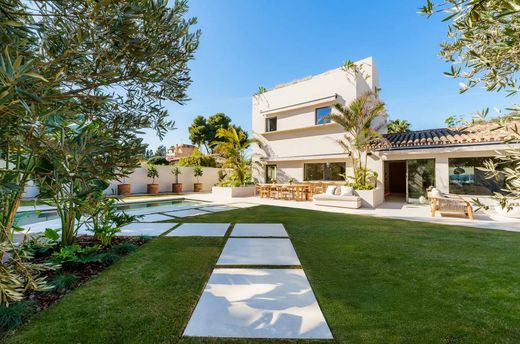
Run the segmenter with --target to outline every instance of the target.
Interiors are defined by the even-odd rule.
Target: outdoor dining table
[[[273,194],[276,194],[278,198],[280,198],[279,194],[286,192],[291,194],[293,198],[298,201],[305,200],[309,200],[311,195],[311,185],[307,184],[289,183],[287,184],[261,184],[260,187],[261,190],[267,188],[269,192],[267,192],[268,197],[271,198]],[[260,192],[261,197],[263,197],[264,193]]]

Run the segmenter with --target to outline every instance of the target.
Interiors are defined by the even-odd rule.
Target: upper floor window
[[[315,111],[315,124],[317,125],[331,123],[331,121],[330,119],[326,119],[325,117],[330,115],[331,113],[331,108],[330,106],[328,107],[317,108]]]
[[[270,118],[266,118],[266,129],[265,127],[266,132],[270,132],[278,130],[277,129],[277,117],[272,117]]]

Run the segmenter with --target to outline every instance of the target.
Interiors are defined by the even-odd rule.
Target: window
[[[344,180],[344,177],[340,175],[345,173],[345,162],[334,162],[330,163],[308,163],[304,164],[304,181],[321,180],[328,180],[335,181]]]
[[[483,167],[485,161],[492,159],[491,157],[476,157],[474,158],[451,158],[448,160],[449,170],[449,192],[455,194],[478,195],[491,195],[495,192],[500,192],[504,185],[504,179],[502,175],[497,178],[486,179],[486,172],[478,169],[478,167]]]
[[[266,127],[265,131],[268,132],[276,131],[277,129],[277,117],[273,117],[269,118],[266,118]]]
[[[265,182],[268,183],[274,183],[277,181],[276,170],[276,165],[267,165],[266,168],[266,178]]]
[[[325,117],[331,114],[331,108],[329,107],[324,107],[320,108],[317,108],[315,111],[315,124],[317,125],[329,123],[332,121],[329,119],[325,119]]]

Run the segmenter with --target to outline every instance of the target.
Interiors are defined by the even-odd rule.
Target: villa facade
[[[341,126],[325,119],[335,103],[346,105],[363,93],[379,89],[379,76],[372,57],[356,62],[358,72],[351,69],[339,68],[321,74],[279,86],[252,97],[252,133],[259,143],[253,145],[253,177],[258,183],[301,181],[344,181],[342,175],[351,171],[348,157],[336,141],[346,134]],[[426,188],[435,187],[442,192],[470,196],[489,196],[503,188],[503,180],[490,180],[478,168],[498,150],[503,150],[511,147],[502,143],[507,135],[506,130],[495,130],[496,124],[486,123],[465,128],[445,128],[415,131],[401,134],[387,135],[384,124],[379,132],[386,137],[386,142],[375,147],[368,160],[368,167],[378,174],[376,194],[381,201],[390,197],[400,197],[409,202],[416,202],[426,195]],[[381,127],[381,121],[387,122],[387,115],[378,119],[374,126]]]

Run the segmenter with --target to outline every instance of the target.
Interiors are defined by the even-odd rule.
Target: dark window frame
[[[304,163],[303,170],[303,177],[304,181],[343,181],[344,179],[343,177],[339,176],[340,172],[336,175],[332,175],[333,169],[333,165],[341,165],[342,174],[346,173],[346,162],[338,161],[328,162],[308,163]],[[306,168],[310,165],[317,165],[318,172],[323,174],[320,179],[307,178]]]
[[[265,120],[265,132],[272,132],[277,131],[277,117],[267,117]],[[273,119],[274,121],[274,129],[271,128],[269,124]]]
[[[327,106],[323,107],[315,108],[315,125],[322,125],[331,123],[331,121],[330,119],[326,121],[324,119],[322,123],[318,123],[318,111],[323,109],[327,109],[329,110],[329,114],[327,116],[331,114],[332,110],[331,106]]]

